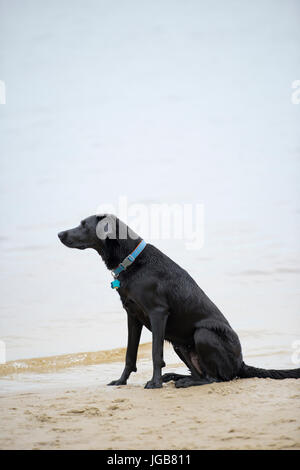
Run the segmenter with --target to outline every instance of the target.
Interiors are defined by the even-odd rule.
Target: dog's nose
[[[64,231],[62,231],[58,233],[58,236],[60,240],[63,240],[65,238],[66,232]]]

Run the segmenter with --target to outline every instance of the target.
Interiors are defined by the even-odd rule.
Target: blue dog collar
[[[138,255],[142,252],[146,245],[146,243],[143,239],[137,246],[134,251],[127,256],[119,265],[116,269],[112,270],[112,274],[116,279],[120,273],[125,270],[134,262]],[[111,283],[111,287],[114,288],[119,288],[120,286],[120,281],[116,280]]]

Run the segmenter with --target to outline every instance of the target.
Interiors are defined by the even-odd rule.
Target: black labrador
[[[136,371],[136,361],[141,332],[143,325],[152,332],[153,377],[145,385],[146,389],[161,388],[163,382],[175,381],[175,387],[186,387],[230,380],[235,378],[268,377],[275,379],[300,378],[300,369],[282,370],[272,370],[260,369],[246,365],[243,361],[241,346],[237,335],[221,312],[185,270],[179,266],[153,245],[149,243],[130,266],[119,274],[118,279],[120,285],[117,290],[124,308],[127,312],[128,330],[128,341],[125,367],[120,378],[111,382],[109,385],[125,385],[131,373]],[[91,216],[82,221],[78,227],[58,233],[62,243],[68,247],[80,249],[93,248],[99,253],[109,270],[115,270],[120,264],[139,244],[143,240],[116,217],[107,214]],[[164,340],[171,342],[176,353],[190,371],[190,375],[170,373],[162,375],[161,370],[165,365],[163,358],[163,346]]]

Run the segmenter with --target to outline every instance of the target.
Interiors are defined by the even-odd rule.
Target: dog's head
[[[99,244],[99,240],[96,231],[97,225],[100,220],[99,216],[93,215],[81,221],[81,222],[77,227],[63,231],[59,232],[58,236],[62,243],[68,247],[73,248],[81,249],[91,248],[95,248]]]
[[[93,248],[100,254],[110,269],[123,260],[135,247],[141,239],[138,235],[119,219],[113,215],[109,214],[93,215],[81,221],[80,225],[74,228],[57,233],[62,243],[68,247],[80,249]]]

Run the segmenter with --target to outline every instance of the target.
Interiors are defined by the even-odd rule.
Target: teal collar
[[[146,243],[143,239],[137,246],[133,252],[128,255],[119,265],[116,269],[112,270],[112,275],[114,276],[115,280],[111,283],[111,287],[114,288],[119,288],[120,286],[120,281],[116,279],[122,271],[126,270],[135,260],[138,256],[144,249],[146,245]]]

